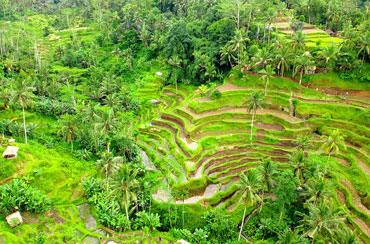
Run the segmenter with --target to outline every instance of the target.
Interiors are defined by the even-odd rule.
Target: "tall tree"
[[[252,112],[251,131],[250,141],[252,142],[253,132],[253,127],[254,119],[257,109],[262,107],[264,103],[264,95],[262,91],[253,91],[251,96],[245,103],[247,106],[249,114],[251,112]]]
[[[257,73],[261,74],[263,75],[259,78],[265,82],[265,89],[264,93],[266,97],[267,93],[267,89],[270,79],[274,77],[273,76],[276,74],[275,72],[271,66],[272,65],[268,65],[267,64],[266,69],[263,69]]]
[[[232,47],[234,52],[237,52],[238,60],[238,65],[240,62],[241,53],[243,53],[246,47],[247,42],[249,41],[248,34],[242,29],[240,30],[236,30],[235,33],[234,37],[229,42]]]
[[[71,143],[71,152],[73,152],[73,142],[75,138],[76,134],[77,136],[78,123],[75,117],[69,114],[65,114],[60,121],[60,122],[62,125],[59,131],[60,134],[66,139],[67,143]]]
[[[341,134],[339,130],[337,130],[339,129],[335,130],[328,136],[324,136],[321,138],[325,139],[325,141],[322,146],[323,150],[325,150],[326,154],[329,156],[328,159],[329,160],[332,153],[337,153],[341,150],[346,150],[345,141],[344,143],[344,138]]]
[[[276,182],[275,183],[275,179],[274,179],[277,173],[277,165],[270,159],[272,158],[262,158],[262,165],[258,167],[258,169],[262,177],[262,182],[267,189],[267,193],[268,191],[269,193],[274,186]]]
[[[168,61],[168,62],[173,68],[171,74],[172,72],[172,76],[175,82],[176,90],[176,95],[178,92],[178,83],[179,69],[181,69],[181,65],[182,61],[179,57],[180,56],[176,56],[178,55],[171,57]]]
[[[303,83],[302,82],[302,80],[303,74],[307,74],[310,67],[313,66],[313,62],[310,55],[304,55],[298,57],[295,62],[296,62],[295,70],[294,74],[298,73],[299,71],[300,77],[299,84]]]
[[[132,201],[136,202],[137,198],[137,194],[136,190],[140,187],[138,180],[136,178],[138,171],[132,168],[131,164],[126,163],[120,166],[117,172],[112,175],[110,187],[111,191],[110,195],[114,197],[119,199],[122,208],[126,209],[125,210],[127,220],[129,220],[129,208]]]
[[[339,229],[340,225],[345,219],[343,215],[341,210],[336,208],[329,203],[324,201],[319,205],[315,207],[314,205],[308,203],[308,214],[302,214],[302,218],[300,227],[304,228],[307,230],[303,233],[303,237],[307,236],[312,238],[312,244],[316,241],[319,236],[323,237],[327,236],[332,238],[335,232],[335,231]]]
[[[249,171],[247,175],[243,173],[240,174],[240,180],[237,184],[238,190],[241,197],[240,199],[244,201],[244,209],[240,230],[238,239],[240,242],[241,234],[243,229],[245,216],[247,207],[254,204],[255,202],[259,202],[262,201],[258,194],[258,192],[261,186],[261,176],[257,170],[253,169]]]
[[[280,70],[280,74],[283,78],[285,70],[289,68],[289,64],[291,63],[292,59],[293,56],[289,47],[285,46],[282,46],[284,47],[277,49],[275,58],[277,66],[277,69]]]
[[[13,84],[12,82],[11,91],[11,102],[19,105],[22,107],[23,121],[25,140],[26,145],[28,143],[27,138],[26,118],[25,117],[25,108],[30,105],[32,101],[33,93],[31,93],[35,90],[32,83],[28,82],[26,79],[18,78]]]
[[[325,62],[329,70],[333,68],[333,61],[335,61],[337,57],[338,52],[339,54],[339,48],[338,50],[337,46],[331,45],[324,47],[322,51],[320,52],[320,56],[322,56],[324,58]]]

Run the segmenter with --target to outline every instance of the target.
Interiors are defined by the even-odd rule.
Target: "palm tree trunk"
[[[73,140],[71,140],[71,154],[73,151]]]
[[[252,115],[251,128],[251,133],[250,140],[252,143],[253,129],[253,125],[255,113],[255,110]]]
[[[129,220],[128,209],[127,203],[126,205],[125,203],[125,208],[126,216],[127,220]]]
[[[269,82],[267,78],[265,86],[265,91],[264,92],[266,97],[267,93],[267,87]]]
[[[245,206],[242,220],[239,234],[238,241],[240,241],[242,231],[244,223],[244,220],[246,212],[246,206]]]
[[[301,86],[303,74],[303,69],[300,73],[300,79],[299,83]]]
[[[280,224],[280,220],[281,221],[284,209],[285,203],[283,203],[283,206],[281,210],[278,224]]]
[[[183,205],[182,214],[183,228],[184,230],[184,196],[183,198]]]
[[[25,115],[24,106],[22,106],[23,118],[24,127],[25,139],[25,143],[28,144],[27,139],[27,132],[25,119]]]

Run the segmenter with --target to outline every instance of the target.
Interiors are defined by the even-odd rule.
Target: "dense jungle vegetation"
[[[0,110],[1,152],[5,155],[10,146],[20,147],[16,159],[0,158],[0,243],[30,244],[57,243],[179,243],[180,239],[192,243],[284,243],[370,243],[370,1],[360,0],[32,0],[0,0]],[[22,215],[23,223],[6,217],[17,211]]]

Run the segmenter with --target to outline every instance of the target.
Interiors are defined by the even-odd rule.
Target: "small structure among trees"
[[[19,148],[20,147],[8,146],[4,152],[3,152],[2,156],[9,160],[9,159],[13,159],[17,157],[17,152]]]

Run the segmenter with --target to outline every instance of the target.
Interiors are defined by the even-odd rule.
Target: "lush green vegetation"
[[[80,0],[12,1],[0,0],[0,142],[5,151],[7,146],[19,147],[17,158],[10,160],[0,159],[0,243],[142,243],[175,243],[179,238],[194,243],[370,243],[370,68],[370,2],[362,0],[319,0],[311,1],[289,0],[221,0],[186,1]],[[24,223],[12,229],[4,217],[16,211],[21,211]]]

